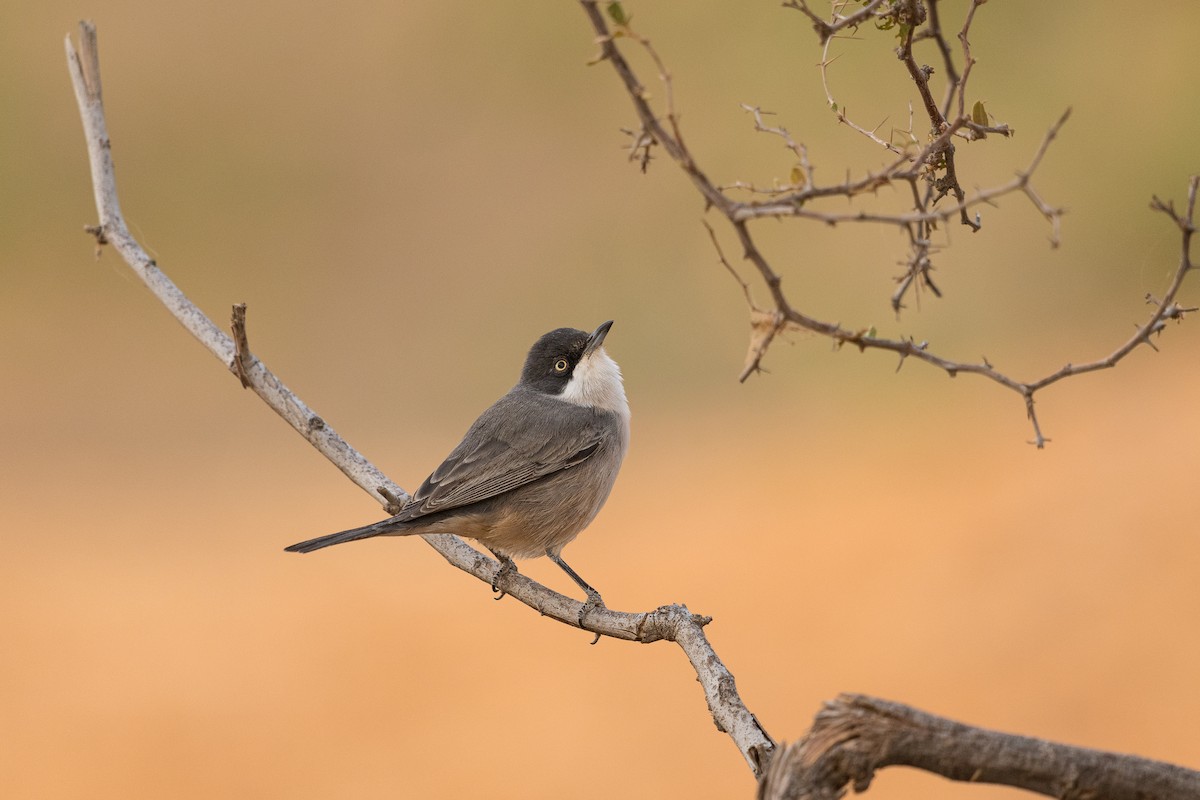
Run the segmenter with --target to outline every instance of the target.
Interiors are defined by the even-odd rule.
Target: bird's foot
[[[492,591],[497,594],[494,600],[500,600],[508,593],[501,586],[502,583],[506,582],[509,576],[518,572],[515,562],[509,557],[497,553],[496,555],[500,565],[492,579],[491,587]]]
[[[583,628],[585,619],[588,614],[594,611],[601,610],[607,610],[602,598],[600,594],[593,589],[587,591],[587,601],[580,608],[577,619],[579,627]],[[600,639],[600,633],[597,632],[592,644],[594,644]]]

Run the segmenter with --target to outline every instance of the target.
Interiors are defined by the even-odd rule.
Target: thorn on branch
[[[846,28],[856,29],[858,25],[873,16],[886,17],[894,12],[889,11],[885,14],[875,15],[876,8],[882,4],[884,0],[874,0],[864,3],[863,7],[852,14],[840,17],[840,9],[835,11],[831,22],[827,22],[811,10],[805,0],[786,0],[781,4],[785,8],[790,8],[801,12],[809,19],[819,38],[820,43],[824,45],[835,33]]]
[[[629,154],[628,161],[633,162],[639,162],[641,173],[646,173],[653,156],[650,149],[658,143],[654,136],[643,127],[640,131],[634,131],[623,127],[620,131],[630,137],[632,141],[627,147]]]
[[[961,215],[961,223],[971,228],[972,233],[978,232],[982,226],[980,213],[976,212],[974,219],[970,218],[966,209],[963,209]]]
[[[597,44],[601,46],[601,51],[595,56],[586,62],[586,66],[592,66],[600,63],[610,58],[609,49],[604,46],[612,42],[612,36],[596,36],[593,41]]]
[[[84,225],[84,232],[95,238],[95,259],[99,260],[102,254],[103,246],[109,244],[103,225]]]
[[[1146,345],[1156,352],[1160,352],[1158,348],[1150,338],[1151,335],[1159,334],[1165,326],[1164,319],[1160,318],[1153,321],[1143,328],[1135,324],[1135,328],[1139,328],[1137,336],[1141,343]]]

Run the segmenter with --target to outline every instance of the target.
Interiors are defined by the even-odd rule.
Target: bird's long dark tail
[[[284,549],[289,552],[295,552],[306,553],[329,546],[390,533],[398,533],[405,527],[404,523],[394,518],[390,518],[370,525],[326,535],[294,544]]]

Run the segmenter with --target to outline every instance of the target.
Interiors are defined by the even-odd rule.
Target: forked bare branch
[[[1032,185],[1033,176],[1070,115],[1069,109],[1047,129],[1027,166],[1007,182],[966,194],[955,161],[955,140],[976,141],[990,134],[1011,135],[1008,124],[993,124],[981,103],[966,107],[967,82],[974,62],[968,35],[983,0],[972,0],[957,36],[965,63],[959,71],[934,0],[892,0],[862,4],[834,2],[830,20],[821,20],[803,0],[784,3],[812,19],[823,48],[820,72],[830,105],[840,120],[896,156],[881,170],[831,185],[816,185],[806,149],[783,125],[765,122],[768,112],[747,103],[741,107],[753,115],[755,131],[778,137],[794,159],[787,178],[765,187],[743,179],[723,187],[712,182],[683,141],[677,108],[670,99],[665,126],[649,102],[648,95],[617,40],[630,40],[649,54],[669,99],[674,97],[670,74],[649,40],[633,31],[623,9],[620,24],[610,29],[598,0],[579,0],[602,48],[598,61],[610,63],[630,97],[645,137],[659,146],[681,167],[707,204],[727,219],[743,251],[770,293],[772,308],[762,309],[749,300],[749,288],[741,279],[751,319],[751,341],[740,379],[761,370],[761,361],[778,333],[788,327],[807,330],[862,350],[891,351],[903,362],[910,357],[944,370],[949,375],[976,374],[1019,394],[1034,433],[1033,444],[1040,448],[1047,443],[1035,410],[1035,393],[1064,378],[1113,366],[1163,330],[1166,320],[1180,320],[1190,310],[1175,303],[1177,291],[1192,267],[1189,257],[1194,203],[1182,215],[1169,211],[1182,233],[1182,254],[1167,291],[1135,333],[1107,356],[1080,365],[1070,364],[1033,381],[1014,378],[986,361],[964,362],[941,355],[927,342],[879,337],[873,325],[850,328],[810,316],[792,304],[783,289],[783,278],[756,243],[750,224],[761,218],[810,220],[826,224],[877,224],[899,227],[910,245],[890,301],[898,314],[908,292],[919,286],[942,296],[933,278],[936,229],[954,218],[976,232],[983,223],[977,208],[1011,194],[1023,195],[1050,226],[1049,246],[1058,246],[1063,210],[1046,202]],[[869,21],[877,27],[897,32],[897,53],[920,97],[920,105],[930,122],[930,133],[922,145],[910,121],[901,145],[851,121],[829,90],[830,45],[841,32]],[[817,207],[819,201],[833,197],[853,200],[890,185],[906,186],[913,205],[906,211],[831,211]],[[912,47],[920,41],[934,41],[948,79],[946,92],[940,103],[935,100],[930,79],[935,70],[918,62]],[[720,262],[734,273],[710,226],[709,231]],[[751,200],[734,199],[730,192],[750,192]],[[1189,183],[1189,199],[1195,195],[1196,178]],[[1167,205],[1155,200],[1155,210],[1168,211]],[[620,3],[605,3],[610,12]],[[948,195],[954,202],[941,204]]]

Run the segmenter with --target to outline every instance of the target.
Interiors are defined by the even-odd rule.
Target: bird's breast
[[[589,525],[606,502],[620,468],[625,443],[615,438],[609,440],[591,457],[582,463],[510,492],[496,502],[487,530],[476,529],[472,536],[490,548],[517,558],[537,557],[551,552],[556,554]]]

